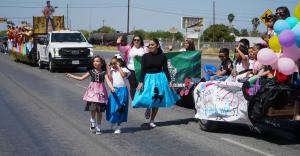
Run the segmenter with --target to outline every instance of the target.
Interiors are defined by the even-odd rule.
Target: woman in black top
[[[170,107],[176,103],[180,98],[175,92],[172,88],[173,86],[168,69],[167,58],[160,48],[159,41],[158,39],[152,39],[149,43],[149,53],[147,53],[142,56],[140,81],[132,103],[133,108],[147,108],[145,115],[146,119],[149,119],[151,113],[150,127],[155,128],[154,120],[157,113],[159,107]]]

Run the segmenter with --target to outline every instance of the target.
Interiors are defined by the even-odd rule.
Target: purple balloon
[[[292,46],[287,48],[283,48],[283,51],[281,57],[286,57],[291,59],[295,61],[298,61],[296,60],[300,59],[300,49],[295,45]]]
[[[279,41],[282,47],[288,48],[289,47],[293,46],[296,42],[296,36],[294,32],[290,30],[284,30],[279,36]]]

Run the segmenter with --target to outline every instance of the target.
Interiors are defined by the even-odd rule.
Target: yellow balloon
[[[294,9],[294,16],[298,18],[300,21],[300,3],[298,3],[296,7]]]
[[[277,35],[275,35],[270,38],[268,43],[270,48],[276,53],[279,53],[280,52],[282,47],[280,43],[279,44],[279,39]]]

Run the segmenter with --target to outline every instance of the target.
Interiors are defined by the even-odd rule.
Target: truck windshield
[[[83,37],[81,33],[53,33],[51,38],[51,42],[86,42],[85,38]]]

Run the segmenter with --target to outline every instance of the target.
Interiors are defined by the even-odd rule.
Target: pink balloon
[[[279,58],[278,63],[278,67],[279,71],[286,75],[290,75],[294,73],[296,69],[296,67],[295,63],[292,59],[288,58],[284,57],[286,58]]]
[[[295,44],[292,46],[287,48],[283,47],[283,51],[281,57],[286,57],[292,59],[294,61],[298,60],[299,58],[300,60],[300,50]]]
[[[276,63],[271,64],[272,69],[278,69],[278,59],[274,62]]]
[[[264,48],[260,50],[257,55],[257,59],[261,64],[266,65],[270,65],[274,64],[277,60],[278,58],[272,49],[266,48]]]

